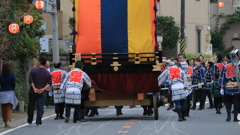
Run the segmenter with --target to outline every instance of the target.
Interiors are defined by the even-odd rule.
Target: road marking
[[[130,121],[138,121],[138,119],[130,119]]]
[[[146,126],[143,124],[141,119],[139,119],[139,122],[142,127],[143,127],[139,133],[137,134],[140,135],[144,132],[148,130],[153,131],[151,132],[156,132],[157,131],[157,135],[159,133],[162,135],[167,135],[165,133],[157,130],[155,128],[155,130],[150,128],[150,127],[155,126],[156,126],[156,122],[158,122],[166,117],[170,117],[168,116],[173,113],[168,113],[164,114],[163,118],[162,116],[158,121],[155,121],[151,124],[149,124]]]
[[[171,125],[173,128],[174,129],[186,135],[190,135],[189,134],[181,130],[176,127],[174,122],[177,121],[178,118],[176,116],[175,121],[174,119],[171,123]]]
[[[131,128],[131,126],[124,126],[121,128]]]
[[[8,133],[18,129],[29,125],[28,123],[21,125],[17,127],[10,129],[1,133],[0,134],[0,135],[4,135]],[[57,114],[52,114],[54,115],[47,116],[41,119],[44,120],[51,117],[55,116]],[[33,123],[37,122],[35,121],[31,122]]]
[[[118,133],[128,133],[128,131],[118,131]]]
[[[125,124],[134,124],[136,122],[128,122]]]
[[[238,120],[240,120],[240,115],[238,115]],[[240,125],[240,122],[237,123]]]

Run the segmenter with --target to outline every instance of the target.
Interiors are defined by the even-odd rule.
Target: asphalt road
[[[168,107],[159,107],[159,120],[154,120],[153,116],[143,116],[141,115],[143,111],[140,106],[132,109],[130,109],[126,105],[123,109],[123,115],[118,117],[114,115],[116,114],[114,107],[109,107],[105,109],[99,109],[99,115],[91,118],[87,117],[80,123],[76,124],[72,122],[72,119],[70,119],[69,123],[65,123],[64,120],[54,120],[54,115],[44,118],[42,127],[38,127],[34,124],[30,125],[25,124],[7,131],[0,134],[15,135],[240,135],[240,122],[232,122],[234,121],[227,122],[225,121],[226,117],[226,112],[224,107],[222,110],[222,114],[215,114],[215,110],[213,109],[195,110],[190,112],[190,117],[187,117],[187,121],[183,122],[178,122],[177,114],[172,111],[167,111],[166,108]],[[239,118],[240,120],[240,113]]]

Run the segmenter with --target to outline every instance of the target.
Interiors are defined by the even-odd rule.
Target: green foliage
[[[74,27],[74,18],[72,17],[70,17],[68,22],[69,26],[69,27],[72,31]]]
[[[41,18],[42,11],[35,8],[33,4],[31,4],[33,0],[5,0],[0,2],[0,9],[4,9],[0,11],[0,49],[0,58],[4,59],[13,60],[14,64],[13,65],[13,72],[16,77],[16,86],[15,91],[16,95],[19,100],[27,101],[28,91],[27,86],[26,75],[28,71],[28,58],[32,58],[37,57],[37,54],[40,49],[38,38],[42,37],[45,33],[45,31],[40,29],[42,22],[41,23],[42,16]],[[16,34],[11,34],[8,30],[8,26],[12,23],[17,23],[20,27],[20,31]],[[28,25],[24,23],[23,19],[26,14],[30,14],[34,19],[32,24]]]
[[[20,60],[20,59],[16,60],[15,60],[13,64],[13,73],[14,73],[16,78],[16,82],[15,93],[18,98],[19,101],[27,101],[28,89],[26,83],[27,83],[26,80],[26,75],[28,71],[28,60],[24,59]],[[25,70],[20,70],[23,69]]]
[[[175,47],[176,47],[177,44],[179,39],[179,29],[175,24],[174,18],[170,16],[159,16],[161,17],[157,17],[157,21],[158,20],[156,27],[157,25],[157,31],[158,35],[163,36],[163,40],[162,44],[163,48],[167,48],[171,49]]]
[[[238,7],[236,11],[237,12],[233,12],[235,13],[229,15],[221,14],[221,17],[223,17],[227,20],[225,22],[221,24],[220,32],[224,34],[225,34],[228,29],[231,29],[230,25],[231,26],[233,24],[240,24],[240,7]]]
[[[63,49],[64,48],[59,48],[59,53],[66,53],[68,52]],[[51,47],[49,50],[49,53],[53,53],[53,49]]]
[[[225,46],[224,42],[223,44],[223,39],[224,35],[228,29],[230,29],[232,24],[240,24],[240,8],[239,6],[235,13],[229,15],[222,13],[221,13],[218,15],[214,14],[212,18],[215,18],[216,24],[214,31],[211,32],[211,38],[212,36],[211,43],[212,44],[214,49],[217,49],[219,54],[225,54],[231,52],[228,50],[235,48],[232,46],[226,49]],[[225,22],[220,25],[222,26],[219,26],[219,22],[220,18],[224,18],[225,20]]]
[[[69,35],[65,35],[64,38],[64,39],[69,42],[73,42],[73,37]]]
[[[186,55],[187,59],[198,58],[199,56],[199,54],[197,53],[186,53]],[[209,58],[213,58],[216,56],[214,55],[206,54],[202,54],[200,55],[204,56],[205,60],[208,56]]]
[[[223,34],[222,33],[213,31],[212,33],[211,31],[211,43],[213,46],[213,48],[217,48],[219,50],[224,50],[225,48],[225,46],[223,42]]]
[[[225,55],[230,53],[234,48],[234,46],[230,46],[232,47],[229,47],[225,49],[223,51],[219,51],[215,53],[217,54],[221,54],[222,56],[226,56]]]
[[[41,19],[42,19],[41,15],[42,11],[35,8],[32,4],[28,4],[26,0],[13,0],[8,2],[8,4],[4,3],[1,3],[8,7],[2,12],[5,15],[2,17],[9,17],[5,19],[7,20],[1,20],[0,27],[3,31],[0,31],[0,35],[7,35],[1,40],[5,40],[4,44],[0,44],[5,47],[4,52],[0,53],[0,57],[4,59],[21,59],[28,58],[37,57],[37,52],[38,52],[40,48],[38,38],[43,36],[45,32],[45,31],[41,30],[40,28],[42,24]],[[20,25],[20,31],[16,34],[12,34],[8,31],[8,27],[10,23],[14,22]],[[23,17],[27,14],[29,14],[33,16],[34,20],[32,24],[28,25],[23,22]]]

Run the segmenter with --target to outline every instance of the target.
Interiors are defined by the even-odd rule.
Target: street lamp
[[[38,9],[43,9],[44,5],[44,2],[41,0],[37,0],[35,3],[35,7]]]
[[[19,32],[20,28],[18,24],[16,23],[12,23],[9,25],[9,29],[10,33],[15,34]]]
[[[33,17],[30,15],[25,15],[24,18],[24,23],[29,24],[31,24],[33,21]]]
[[[218,1],[218,7],[222,8],[223,6],[224,8],[224,2],[220,1],[219,3]]]

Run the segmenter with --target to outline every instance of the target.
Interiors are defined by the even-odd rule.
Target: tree
[[[171,49],[175,47],[176,47],[177,43],[178,43],[180,31],[179,33],[180,28],[175,25],[175,23],[174,18],[170,16],[159,16],[161,17],[157,17],[157,26],[156,24],[157,28],[156,27],[157,31],[157,32],[159,36],[163,36],[163,40],[162,44],[163,48],[167,48]]]
[[[10,17],[9,10],[10,12],[9,4],[10,6],[10,1],[4,0],[0,0],[0,58],[6,55],[9,51],[9,43],[10,45],[9,41],[10,41],[8,37],[9,37],[10,33],[6,31],[6,26],[7,28],[9,23],[10,25]]]
[[[22,100],[26,99],[26,95],[27,85],[26,76],[28,69],[28,59],[37,57],[39,50],[40,50],[39,39],[41,37],[45,34],[45,31],[40,29],[42,24],[41,19],[42,19],[41,15],[42,11],[35,8],[33,4],[32,5],[32,0],[0,0],[0,55],[0,59],[13,60],[14,64],[13,71],[16,77],[16,85],[15,92],[18,98]],[[20,31],[16,34],[11,34],[8,30],[8,26],[14,22],[20,25]],[[23,18],[27,13],[33,16],[34,20],[32,24],[28,25],[24,23]]]
[[[216,24],[216,25],[214,29],[211,33],[211,38],[212,36],[211,43],[213,46],[213,48],[218,50],[217,54],[218,53],[223,54],[229,53],[234,47],[232,46],[228,48],[225,48],[225,44],[223,43],[223,39],[224,35],[228,29],[231,29],[231,25],[234,24],[240,24],[240,7],[238,7],[235,13],[229,15],[222,13],[221,13],[218,15],[214,14],[212,18],[215,18]],[[226,21],[219,26],[220,21],[219,23],[220,18],[224,18],[225,20]]]

